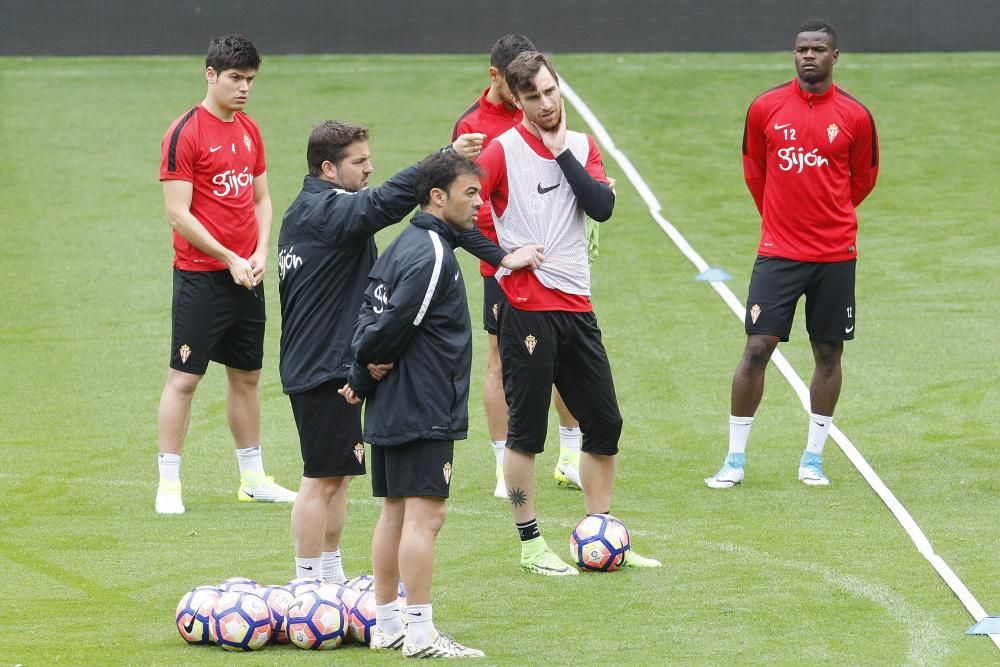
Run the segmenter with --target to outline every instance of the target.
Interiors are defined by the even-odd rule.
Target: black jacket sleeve
[[[499,267],[506,254],[497,244],[483,235],[481,231],[477,228],[462,233],[460,239],[460,244],[466,251],[489,264],[495,268]]]
[[[401,221],[415,207],[414,178],[416,171],[416,164],[402,170],[377,187],[352,193],[341,191],[330,201],[327,219],[340,221],[340,225],[330,225],[328,229],[331,236],[338,236],[340,241],[350,241],[360,238],[369,237],[384,228]]]
[[[580,204],[583,208],[588,217],[598,222],[604,222],[610,218],[614,209],[615,198],[614,194],[606,183],[602,183],[593,178],[568,148],[562,152],[556,159]]]

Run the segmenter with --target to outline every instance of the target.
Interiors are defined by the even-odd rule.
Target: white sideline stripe
[[[989,616],[967,587],[940,556],[935,553],[928,539],[909,513],[879,477],[846,435],[834,425],[830,432],[831,437],[889,509],[913,542],[919,552],[933,567],[977,622]],[[572,88],[565,79],[560,78],[562,93],[589,126],[607,154],[613,157],[648,207],[651,215],[683,254],[695,265],[700,273],[710,267],[675,227],[660,214],[661,206],[648,185],[624,153],[618,149],[604,126]],[[780,351],[775,349],[772,360],[796,393],[806,412],[810,412],[809,394],[806,386]],[[744,316],[744,306],[723,281],[712,281],[711,285],[742,323]],[[1000,649],[1000,634],[990,634],[990,639]]]
[[[435,261],[430,280],[422,302],[418,312],[413,322],[413,326],[419,326],[423,319],[433,297],[434,293],[440,274],[443,262],[443,251],[440,239],[436,233],[430,230],[427,230],[433,245],[435,254]]]

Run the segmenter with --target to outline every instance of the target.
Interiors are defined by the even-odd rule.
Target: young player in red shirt
[[[489,72],[491,83],[478,100],[469,107],[458,120],[453,131],[452,142],[464,133],[479,133],[483,135],[481,149],[485,150],[494,139],[522,121],[522,111],[516,107],[504,77],[505,69],[513,59],[521,53],[535,50],[534,44],[522,34],[507,34],[498,39],[492,47]],[[507,491],[503,476],[503,460],[508,426],[507,405],[504,397],[500,358],[497,343],[497,311],[501,297],[501,290],[495,277],[496,269],[483,260],[479,269],[483,280],[483,325],[488,335],[487,366],[483,387],[484,407],[496,465],[496,482],[494,497],[507,499]],[[558,391],[554,389],[553,396],[560,422],[560,455],[552,474],[559,484],[580,488],[579,472],[580,434],[579,424],[567,408]],[[485,202],[477,217],[477,224],[484,235],[495,242],[497,238],[489,202]],[[596,240],[596,224],[588,221],[588,233]]]
[[[788,340],[797,300],[806,295],[806,320],[815,362],[810,389],[811,407],[806,448],[799,462],[798,479],[808,485],[826,486],[830,483],[823,469],[822,454],[842,384],[841,358],[844,341],[855,338],[855,281],[857,218],[855,210],[875,186],[879,161],[877,135],[872,115],[857,99],[833,84],[833,67],[839,56],[836,33],[828,23],[809,20],[799,28],[793,45],[797,77],[758,96],[748,109],[743,142],[744,177],[762,218],[762,235],[749,288],[745,321],[747,343],[732,383],[729,451],[721,470],[704,482],[711,488],[731,488],[744,480],[745,448],[755,413],[763,394],[765,368],[778,342]]]
[[[260,502],[294,502],[295,493],[278,485],[265,475],[261,458],[258,383],[262,364],[265,311],[263,285],[272,218],[263,143],[257,126],[243,111],[261,60],[252,42],[234,34],[211,41],[206,60],[207,93],[205,99],[171,124],[163,139],[160,172],[168,220],[174,231],[174,258],[171,360],[157,415],[160,480],[155,505],[158,514],[179,514],[185,511],[181,496],[180,457],[190,417],[192,397],[211,360],[224,364],[227,371],[227,417],[235,442],[241,477],[238,500]]]

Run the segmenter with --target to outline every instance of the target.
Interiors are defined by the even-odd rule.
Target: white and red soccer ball
[[[271,611],[266,602],[256,593],[242,591],[231,591],[219,597],[211,614],[210,629],[210,637],[225,650],[236,651],[252,651],[262,649],[271,638],[272,628]]]
[[[217,587],[222,593],[231,592],[253,592],[258,586],[256,581],[243,577],[233,577],[227,579],[220,583]]]
[[[288,607],[294,598],[291,592],[283,586],[269,585],[255,591],[267,604],[271,612],[272,641],[281,644],[286,644],[290,641],[287,636],[285,624]]]
[[[286,631],[291,642],[300,648],[314,650],[323,650],[336,648],[343,643],[348,633],[347,612],[342,602],[332,596],[324,595],[322,590],[308,590],[295,598],[288,607],[286,619]]]
[[[592,514],[583,518],[573,530],[570,536],[570,554],[576,564],[581,568],[588,571],[606,572],[616,570],[622,566],[631,547],[628,530],[622,522],[613,516],[605,514]]]
[[[323,583],[321,579],[315,578],[297,578],[288,582],[284,587],[292,593],[293,597],[297,597],[303,593],[308,591],[315,590],[321,587]]]
[[[207,644],[214,643],[210,635],[210,628],[211,614],[220,595],[219,588],[208,586],[200,586],[191,590],[182,597],[177,606],[175,616],[176,625],[180,634],[189,644]]]

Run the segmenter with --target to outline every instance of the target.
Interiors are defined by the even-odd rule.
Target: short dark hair
[[[502,74],[505,72],[508,66],[517,56],[526,51],[536,51],[537,49],[530,39],[521,34],[507,34],[498,39],[492,47],[490,63],[492,67],[494,67]]]
[[[367,141],[369,134],[367,128],[337,120],[327,120],[314,128],[309,137],[307,149],[307,162],[310,176],[317,177],[322,173],[322,164],[326,161],[336,164],[343,160],[350,145],[358,141]]]
[[[210,67],[218,73],[228,69],[247,69],[258,70],[262,59],[254,44],[248,39],[238,34],[230,34],[215,38],[210,41],[206,58],[206,67]]]
[[[414,190],[418,204],[424,206],[430,203],[430,191],[435,188],[447,191],[458,177],[464,174],[482,175],[481,171],[475,163],[451,150],[431,154],[418,164],[414,179]]]
[[[549,59],[543,54],[536,51],[526,51],[517,56],[508,66],[505,71],[505,78],[512,93],[516,95],[534,90],[534,79],[543,66],[546,67],[558,84],[559,79]]]
[[[836,50],[837,44],[837,35],[835,29],[826,21],[818,19],[810,19],[799,26],[796,35],[806,32],[819,32],[829,35],[832,47]]]

